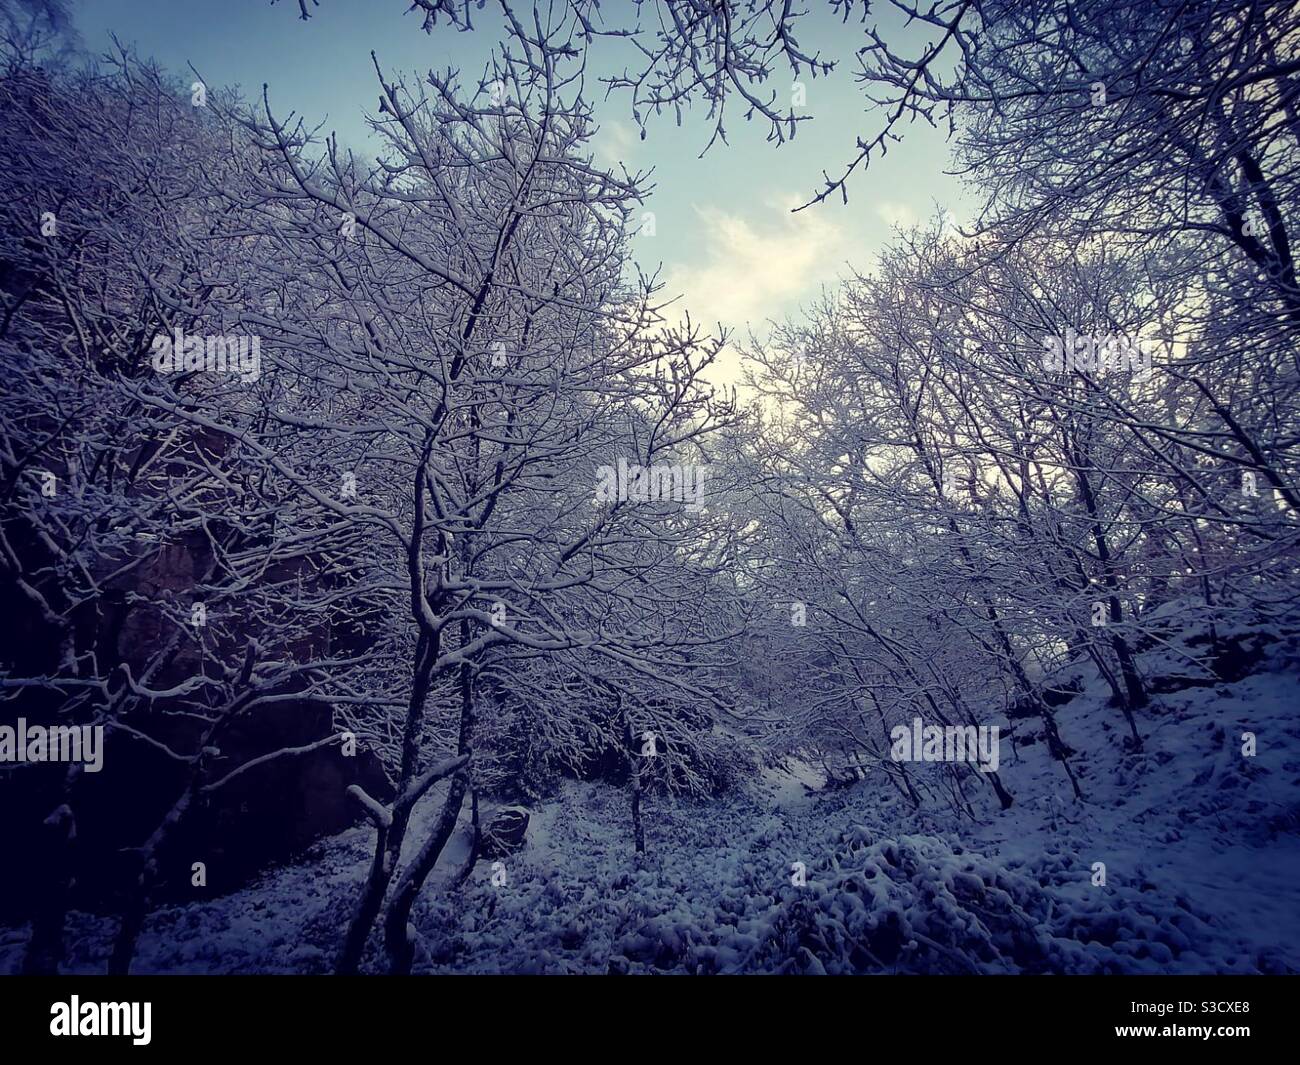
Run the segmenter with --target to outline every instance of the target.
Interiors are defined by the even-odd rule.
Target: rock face
[[[190,870],[194,862],[205,863],[208,895],[240,888],[268,864],[292,858],[321,837],[342,831],[358,821],[358,809],[346,796],[348,786],[358,784],[379,801],[390,801],[393,792],[377,756],[362,746],[349,758],[335,744],[306,754],[274,760],[249,770],[193,808],[160,857],[160,899],[193,899]],[[113,906],[136,873],[126,848],[140,846],[184,787],[184,766],[157,757],[155,750],[118,732],[105,736],[104,764],[113,771],[81,775],[75,803],[78,831],[74,852],[76,906],[92,910]],[[280,748],[305,746],[337,731],[329,705],[305,699],[277,704],[276,714],[253,717],[225,737],[220,756],[213,758],[206,775],[215,780],[252,757]],[[27,772],[0,779],[0,805],[10,819],[9,831],[20,853],[39,854],[42,843],[36,830],[52,804],[63,767],[37,765]],[[28,911],[35,881],[0,877],[0,913]],[[184,748],[186,739],[155,727],[152,732]]]
[[[498,860],[517,850],[522,846],[530,820],[529,812],[521,807],[511,807],[503,810],[483,828],[480,855],[485,860]]]
[[[0,675],[59,676],[65,654],[93,666],[106,691],[120,692],[122,674],[139,678],[152,661],[151,688],[162,693],[182,685],[208,668],[202,649],[218,661],[238,663],[252,640],[266,657],[304,663],[332,656],[364,656],[381,621],[367,605],[304,618],[291,636],[268,641],[261,618],[218,605],[199,636],[194,621],[167,654],[178,628],[177,619],[191,617],[197,592],[212,577],[214,542],[231,543],[231,530],[212,520],[202,530],[181,528],[114,549],[136,554],[129,566],[114,552],[97,561],[97,594],[75,603],[64,599],[57,581],[42,588],[68,625],[48,623],[12,578],[0,579]],[[70,868],[73,906],[94,910],[113,907],[138,874],[135,853],[181,796],[204,737],[205,720],[186,699],[163,695],[122,704],[104,737],[103,772],[80,774],[65,795],[66,767],[55,763],[0,767],[0,864],[11,856],[31,856],[26,869]],[[259,764],[214,793],[201,793],[159,856],[159,898],[194,898],[190,868],[202,861],[209,894],[237,888],[269,863],[288,860],[319,838],[354,825],[361,814],[346,792],[354,783],[382,802],[393,794],[380,760],[362,745],[349,757],[336,744]],[[280,749],[308,747],[342,731],[329,704],[304,694],[255,708],[219,734],[218,752],[204,757],[204,784],[223,778],[240,765]],[[0,723],[22,716],[33,725],[87,723],[94,707],[85,701],[71,712],[63,692],[36,683],[0,709]],[[0,918],[25,920],[50,886],[47,875],[0,876]],[[26,573],[53,572],[55,558],[37,532],[17,523],[5,532]],[[271,582],[314,581],[326,586],[320,559],[304,556],[275,561],[257,573],[257,579]],[[42,824],[65,801],[72,813],[72,834],[50,843]],[[207,455],[220,455],[229,442],[223,435],[198,433],[188,446]]]
[[[393,794],[379,758],[361,744],[351,758],[334,745],[258,765],[195,804],[160,857],[159,898],[192,898],[191,869],[194,862],[204,862],[209,895],[239,887],[269,863],[288,860],[322,836],[342,831],[357,822],[360,813],[345,793],[355,783],[383,802]],[[109,729],[104,738],[103,772],[80,774],[71,798],[76,830],[71,851],[74,906],[94,910],[112,907],[137,874],[131,849],[142,845],[184,789],[189,766],[123,730]],[[183,536],[164,546],[84,608],[75,628],[79,646],[95,648],[106,676],[121,663],[136,673],[174,627],[165,622],[161,604],[184,602],[203,571],[206,547],[201,539]],[[205,780],[216,781],[243,763],[279,749],[305,747],[341,731],[327,702],[305,697],[272,704],[236,722],[220,739],[220,751],[205,764]],[[52,864],[41,823],[62,800],[63,765],[0,766],[1,837],[5,854],[30,855],[36,868]],[[9,585],[0,584],[0,672],[17,662],[21,672],[57,672],[58,637]],[[121,716],[121,723],[185,756],[198,751],[204,723],[161,698]],[[46,886],[44,877],[0,877],[0,915],[24,920]],[[58,694],[34,687],[30,696],[0,716],[6,722],[19,715],[40,726],[66,722]],[[274,650],[306,662],[358,637],[334,630],[323,622],[299,641]],[[178,684],[201,668],[196,649],[184,645],[153,681],[159,689]],[[247,630],[256,632],[256,619],[248,619]]]
[[[207,850],[209,858],[187,856],[180,845],[173,849],[171,873],[184,893],[188,891],[191,861],[206,860],[209,889],[217,891],[238,887],[265,865],[295,855],[320,837],[342,831],[358,821],[358,807],[346,796],[349,785],[358,784],[379,801],[388,801],[393,793],[377,756],[360,746],[354,756],[344,756],[337,745],[259,765],[222,788],[194,819],[188,846]],[[228,734],[208,774],[214,778],[260,754],[284,747],[304,746],[337,732],[330,705],[306,699],[284,704],[284,711],[252,717]]]

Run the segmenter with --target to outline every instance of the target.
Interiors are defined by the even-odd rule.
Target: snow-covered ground
[[[1017,722],[1015,751],[1004,738],[1002,776],[1016,803],[1003,813],[988,790],[970,791],[976,820],[935,807],[916,812],[879,776],[847,789],[809,791],[816,774],[800,762],[769,773],[751,792],[709,801],[646,799],[647,855],[633,855],[628,794],[606,785],[571,782],[534,811],[525,847],[505,863],[506,884],[496,885],[486,861],[460,889],[446,881],[464,857],[465,838],[455,837],[414,914],[420,938],[417,971],[608,972],[853,971],[857,972],[1300,972],[1300,723],[1295,715],[1296,663],[1293,643],[1274,643],[1257,672],[1237,683],[1192,687],[1162,695],[1140,718],[1146,748],[1139,755],[1121,749],[1125,725],[1094,678],[1056,715],[1087,801],[1072,802],[1061,771],[1028,721]],[[206,903],[167,907],[149,918],[136,972],[327,972],[369,858],[370,831],[358,828],[322,842],[295,864],[273,870],[247,889]],[[114,925],[110,919],[75,914],[70,929],[72,971],[102,971]],[[26,930],[0,931],[0,972],[16,967]],[[442,798],[436,790],[417,811],[415,837],[421,837]],[[1241,733],[1257,734],[1258,755],[1241,757]],[[1105,863],[1106,885],[1094,885],[1096,862]],[[806,885],[796,884],[795,862],[806,866]]]

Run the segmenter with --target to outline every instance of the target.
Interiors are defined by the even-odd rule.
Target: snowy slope
[[[750,793],[702,803],[647,797],[648,854],[638,862],[632,852],[628,794],[607,786],[572,783],[534,812],[527,842],[505,865],[506,885],[496,886],[484,861],[464,887],[452,890],[435,872],[414,915],[421,939],[416,971],[531,972],[1273,972],[1300,971],[1300,728],[1294,711],[1297,661],[1294,639],[1271,642],[1256,672],[1237,683],[1194,686],[1160,695],[1139,720],[1146,747],[1138,754],[1121,748],[1125,725],[1094,677],[1078,675],[1083,691],[1056,714],[1087,801],[1070,802],[1062,773],[1025,720],[1017,721],[1015,751],[1004,742],[1002,775],[1016,802],[1003,813],[989,793],[972,793],[979,816],[975,822],[938,807],[914,811],[877,775],[848,790],[810,792],[818,776],[801,763],[767,775]],[[320,844],[298,864],[270,871],[259,883],[225,898],[163,910],[151,917],[140,947],[139,972],[326,972],[368,860],[369,830],[358,828]],[[113,922],[78,913],[70,936],[75,971],[103,970]],[[16,967],[25,930],[0,932],[0,968]],[[463,859],[465,839],[457,836],[440,866],[442,878]],[[436,791],[417,810],[417,830],[430,823],[441,797]],[[1249,729],[1259,737],[1256,758],[1240,757],[1240,735]],[[1105,862],[1106,886],[1092,883],[1095,862]],[[796,861],[806,866],[806,885],[791,883]],[[1150,676],[1165,667],[1151,655],[1142,663]]]

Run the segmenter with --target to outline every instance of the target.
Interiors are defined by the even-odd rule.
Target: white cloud
[[[893,201],[878,201],[875,206],[875,212],[878,218],[891,228],[897,226],[903,229],[908,229],[917,224],[919,220],[915,212],[908,205]]]
[[[794,197],[780,202],[771,199],[759,210],[742,215],[711,206],[692,206],[703,232],[705,251],[700,263],[669,265],[665,272],[666,292],[684,297],[677,306],[689,310],[694,320],[703,324],[721,321],[725,326],[739,328],[777,318],[818,294],[822,285],[838,280],[849,245],[848,235],[832,215],[814,208],[795,214],[789,209],[800,202]]]
[[[595,158],[604,166],[615,167],[630,161],[639,145],[639,133],[632,126],[618,120],[608,120],[601,125],[593,142]]]

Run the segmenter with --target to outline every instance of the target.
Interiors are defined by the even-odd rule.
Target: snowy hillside
[[[1300,718],[1295,714],[1300,650],[1294,636],[1268,644],[1255,672],[1242,680],[1162,694],[1143,723],[1144,753],[1125,753],[1106,735],[1122,727],[1094,675],[1058,718],[1067,741],[1103,755],[1080,760],[1084,803],[1061,798],[1058,769],[1036,738],[1021,730],[1003,768],[1016,801],[1008,812],[985,800],[975,822],[938,808],[912,812],[894,789],[873,778],[844,789],[816,790],[821,778],[804,765],[769,771],[752,793],[703,803],[654,798],[647,803],[647,852],[640,860],[631,850],[627,790],[573,781],[536,808],[524,847],[505,863],[506,883],[496,887],[486,860],[461,888],[433,877],[414,913],[419,941],[417,971],[494,972],[1177,972],[1300,973]],[[326,972],[335,934],[360,885],[368,856],[367,828],[322,842],[295,865],[272,871],[254,886],[212,902],[160,909],[141,938],[138,972]],[[75,914],[71,926],[72,971],[100,971],[109,947],[113,922]],[[3,934],[0,966],[13,967],[26,933],[19,928]],[[464,823],[447,852],[446,869],[459,868],[467,848]],[[1245,729],[1258,733],[1258,755],[1244,760],[1236,737]],[[1106,863],[1106,886],[1092,886],[1092,864]],[[792,885],[794,862],[806,864],[806,887]],[[436,793],[418,809],[426,820],[439,805]]]

